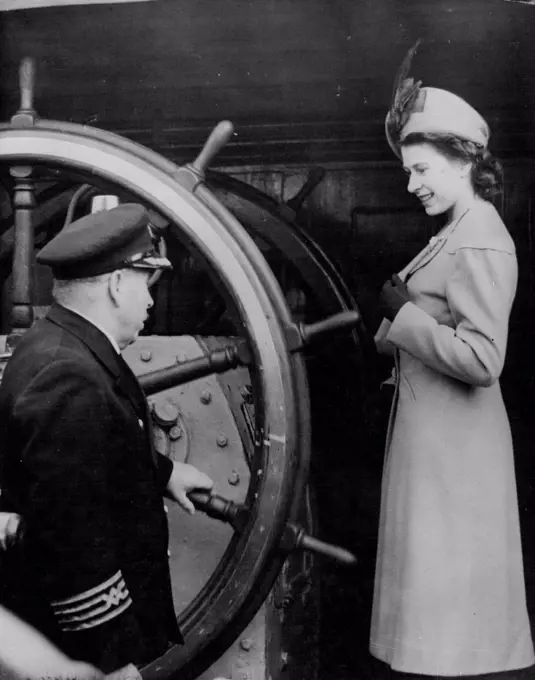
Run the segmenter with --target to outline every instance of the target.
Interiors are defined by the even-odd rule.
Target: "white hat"
[[[480,145],[485,149],[488,144],[490,133],[489,126],[481,115],[462,98],[446,90],[430,87],[419,88],[417,96],[413,99],[412,108],[401,129],[397,130],[396,126],[392,124],[393,120],[392,110],[387,113],[385,124],[385,129],[388,142],[396,155],[400,156],[399,144],[411,133],[441,133],[452,134]]]
[[[489,126],[480,114],[462,98],[446,90],[430,87],[421,87],[421,81],[416,82],[413,78],[408,77],[411,63],[421,41],[419,39],[408,51],[396,75],[391,105],[385,121],[385,130],[388,143],[396,155],[401,158],[400,144],[410,133],[435,133],[452,134],[486,148],[490,137]]]

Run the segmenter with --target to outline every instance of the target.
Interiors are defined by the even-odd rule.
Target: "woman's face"
[[[459,161],[450,159],[442,154],[432,144],[422,143],[401,148],[404,169],[409,177],[407,190],[419,198],[427,214],[436,215],[452,210],[471,188],[470,179],[470,165]]]

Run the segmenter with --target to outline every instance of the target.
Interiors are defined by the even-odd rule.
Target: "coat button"
[[[144,429],[144,424],[142,420],[140,419],[139,418],[138,423],[141,429]]]
[[[171,555],[171,551],[169,548],[167,551],[167,555],[170,559]]]

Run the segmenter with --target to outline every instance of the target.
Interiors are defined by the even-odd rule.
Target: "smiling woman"
[[[372,654],[399,672],[433,676],[467,676],[513,672],[533,665],[534,655],[526,604],[513,452],[510,428],[499,383],[506,352],[509,317],[517,286],[516,248],[496,208],[489,200],[501,187],[501,168],[488,151],[489,128],[482,116],[463,100],[449,92],[423,87],[406,77],[398,82],[393,105],[386,119],[387,139],[409,175],[408,191],[417,195],[428,215],[445,215],[446,224],[417,257],[382,287],[382,304],[385,318],[376,335],[377,348],[395,356],[396,385],[386,447],[370,647]]]
[[[409,177],[408,191],[417,195],[428,215],[439,215],[451,210],[451,217],[457,220],[464,211],[464,206],[472,201],[474,195],[484,199],[492,198],[500,193],[503,185],[503,174],[501,165],[489,152],[472,141],[449,134],[418,132],[412,132],[405,137],[401,143],[401,152],[404,163],[404,169]]]

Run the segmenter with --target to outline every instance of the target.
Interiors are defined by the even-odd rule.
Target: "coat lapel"
[[[427,265],[442,249],[447,239],[447,235],[443,237],[432,237],[429,243],[399,274],[400,278],[405,281],[417,271]]]
[[[445,245],[448,239],[455,230],[460,222],[469,211],[468,209],[454,222],[437,235],[431,238],[428,245],[403,269],[399,273],[400,278],[405,281],[417,271],[425,266],[435,258],[441,251]]]

